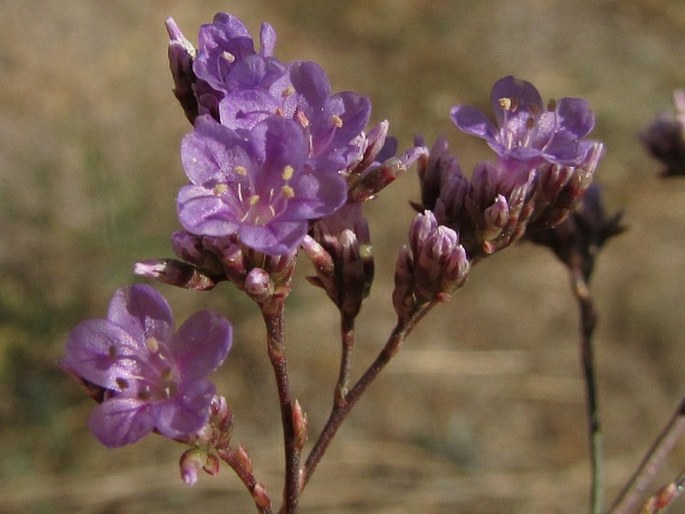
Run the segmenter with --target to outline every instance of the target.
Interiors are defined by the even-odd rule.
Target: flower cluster
[[[468,178],[440,137],[429,152],[419,137],[412,148],[399,155],[386,120],[365,131],[372,110],[368,98],[353,92],[333,93],[325,72],[313,61],[282,62],[274,56],[276,33],[267,23],[261,26],[258,45],[240,19],[222,12],[200,28],[197,49],[183,34],[173,19],[168,18],[169,58],[175,94],[193,128],[181,141],[181,161],[188,181],[177,194],[177,210],[182,229],[171,236],[175,258],[138,261],[135,274],[189,289],[206,290],[228,280],[258,304],[265,322],[267,349],[276,380],[285,446],[284,512],[296,513],[299,496],[331,440],[353,406],[425,314],[462,286],[475,262],[512,244],[526,233],[540,234],[534,241],[553,247],[565,262],[587,255],[621,230],[619,214],[607,219],[596,191],[592,189],[581,211],[567,218],[586,193],[602,153],[602,144],[587,139],[595,118],[584,99],[564,98],[545,107],[539,93],[531,84],[508,76],[496,82],[491,93],[495,122],[473,107],[455,106],[450,113],[457,128],[484,139],[496,154],[495,160],[479,163]],[[61,366],[84,385],[98,403],[89,422],[95,436],[110,448],[130,444],[152,431],[190,446],[179,460],[184,482],[194,484],[201,470],[216,475],[221,460],[233,469],[250,492],[260,513],[271,514],[271,500],[252,472],[252,462],[244,447],[232,445],[233,413],[207,377],[224,362],[232,343],[232,326],[226,319],[207,311],[194,314],[176,331],[168,303],[149,285],[134,285],[116,291],[106,318],[84,321],[70,332]],[[307,416],[290,386],[284,336],[285,300],[290,291],[298,248],[315,264],[308,282],[323,289],[341,313],[341,365],[331,414],[306,460],[301,458],[308,435]],[[354,322],[371,287],[375,268],[369,228],[361,207],[417,161],[422,197],[396,263],[392,301],[399,322],[376,359],[355,384],[350,383],[351,352],[355,345]],[[587,259],[588,276],[594,261]]]
[[[463,174],[457,160],[449,154],[446,140],[439,137],[429,154],[420,159],[419,174],[422,201],[414,204],[418,211],[433,210],[438,223],[456,229],[472,263],[517,241],[525,232],[548,228],[562,222],[582,198],[590,182],[603,151],[602,143],[584,139],[594,126],[594,116],[586,101],[575,98],[564,98],[545,107],[536,88],[530,83],[509,76],[496,81],[491,96],[496,123],[474,107],[458,106],[451,110],[452,121],[462,131],[483,138],[497,155],[495,160],[477,164],[470,179]]]
[[[169,55],[176,94],[195,130],[184,139],[181,150],[183,165],[190,182],[179,192],[178,209],[181,224],[188,233],[198,236],[223,237],[237,234],[242,245],[271,256],[293,254],[309,229],[311,221],[332,214],[348,200],[348,184],[353,201],[370,198],[375,191],[370,193],[355,182],[378,182],[392,170],[403,169],[419,157],[416,151],[398,159],[393,157],[396,143],[386,139],[388,124],[384,121],[367,134],[364,130],[372,109],[368,98],[353,92],[332,93],[327,76],[317,63],[305,61],[284,63],[273,56],[276,39],[275,31],[267,24],[262,25],[258,50],[246,26],[233,15],[218,13],[212,23],[200,27],[197,50],[184,36],[172,18],[166,21],[170,38]]]

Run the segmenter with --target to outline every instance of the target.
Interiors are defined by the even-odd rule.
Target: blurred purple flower
[[[165,299],[149,285],[138,284],[117,290],[111,302],[106,319],[93,319],[82,322],[71,331],[61,365],[66,371],[87,384],[103,390],[102,401],[91,415],[90,426],[96,437],[106,446],[117,447],[132,443],[154,430],[167,437],[177,439],[192,436],[206,423],[210,413],[210,404],[215,393],[215,386],[205,377],[221,365],[228,353],[232,340],[232,325],[225,319],[207,310],[194,314],[174,333],[172,312]]]
[[[309,229],[309,221],[332,213],[345,202],[347,191],[346,181],[335,169],[313,168],[307,162],[309,148],[303,132],[297,122],[277,117],[269,118],[259,123],[249,131],[236,131],[218,123],[208,116],[197,117],[195,131],[184,138],[181,151],[184,168],[191,183],[180,190],[178,198],[179,218],[185,229],[196,235],[219,236],[238,234],[242,243],[251,248],[269,255],[281,255],[293,253]]]
[[[546,110],[536,88],[528,82],[508,76],[497,81],[492,89],[491,100],[496,119],[497,125],[478,109],[468,106],[457,106],[452,108],[451,117],[456,126],[464,132],[483,138],[505,163],[516,166],[521,165],[530,168],[546,162],[565,165],[576,165],[584,160],[592,143],[582,140],[594,127],[594,115],[586,101],[578,98],[563,98],[557,102],[552,101]]]
[[[640,135],[640,139],[647,151],[664,165],[661,175],[664,177],[685,176],[685,90],[675,90],[673,93],[675,109],[675,113],[669,112],[660,114]]]

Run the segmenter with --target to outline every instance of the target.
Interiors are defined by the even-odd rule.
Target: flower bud
[[[174,259],[152,259],[148,260],[139,261],[134,264],[134,274],[159,281],[159,282],[167,284],[194,290],[209,290],[215,287],[218,281],[223,280],[223,276],[214,278],[208,276],[191,264]]]
[[[253,268],[248,273],[245,279],[244,286],[245,292],[254,300],[259,303],[266,301],[273,296],[274,286],[269,273],[261,268]]]
[[[194,85],[196,81],[196,77],[193,71],[193,62],[196,55],[196,51],[192,44],[185,37],[173,18],[169,17],[165,23],[170,40],[168,50],[168,54],[170,69],[174,83],[174,94],[182,106],[188,120],[192,123],[198,114],[198,105],[194,90]]]
[[[179,462],[180,466],[181,476],[185,484],[191,486],[197,483],[199,470],[203,468],[207,459],[207,452],[199,448],[194,448],[187,450],[182,454]]]

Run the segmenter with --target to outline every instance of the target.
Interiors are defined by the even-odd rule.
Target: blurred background
[[[510,73],[535,83],[544,99],[577,96],[589,99],[598,117],[594,137],[605,141],[607,153],[597,173],[610,212],[624,208],[629,231],[609,243],[599,260],[592,284],[600,319],[595,343],[606,461],[607,497],[614,498],[685,393],[683,337],[685,293],[685,179],[658,180],[659,165],[644,153],[636,137],[661,111],[671,109],[672,89],[685,86],[685,4],[680,0],[353,0],[346,1],[182,0],[0,0],[0,501],[1,513],[252,512],[252,502],[228,467],[217,477],[202,476],[194,489],[183,486],[176,467],[182,448],[154,435],[127,449],[108,450],[86,430],[92,403],[56,365],[70,328],[83,319],[103,316],[114,289],[136,280],[131,270],[136,259],[170,256],[169,235],[176,229],[175,194],[184,181],[178,143],[190,127],[173,96],[166,55],[165,17],[172,15],[193,42],[199,26],[221,10],[238,15],[256,35],[264,19],[278,31],[278,58],[316,60],[327,70],[334,90],[355,90],[372,98],[374,123],[387,118],[403,149],[421,132],[430,143],[440,134],[446,134],[465,171],[490,154],[485,144],[457,132],[447,116],[452,105],[467,103],[488,110],[493,81]],[[578,316],[564,268],[546,250],[523,243],[476,266],[466,286],[449,303],[434,310],[349,417],[304,494],[303,513],[586,513],[589,473],[583,384],[578,365]],[[212,308],[227,315],[235,325],[235,344],[228,361],[214,377],[236,414],[235,442],[245,445],[254,459],[255,471],[275,499],[280,496],[282,464],[279,415],[258,310],[226,283],[202,294],[161,286],[180,322],[197,309]],[[304,283],[311,266],[303,258],[289,306],[288,335],[293,386],[315,434],[326,419],[338,366],[337,314],[322,292]],[[360,374],[381,346],[394,322],[390,298],[395,257],[413,215],[407,201],[419,198],[413,169],[368,206],[378,277],[360,318],[354,370]],[[676,476],[685,461],[685,444],[680,444],[654,487]],[[685,513],[683,500],[669,512]]]

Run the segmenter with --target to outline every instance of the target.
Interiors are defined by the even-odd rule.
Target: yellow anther
[[[244,166],[238,165],[234,167],[234,169],[235,173],[241,176],[243,176],[247,175],[247,170]]]
[[[337,128],[341,128],[343,125],[343,121],[341,117],[336,114],[333,114],[331,118],[334,124]]]
[[[283,98],[287,98],[288,97],[295,93],[295,89],[292,85],[288,85],[282,92],[281,95]]]
[[[284,181],[287,181],[291,179],[294,173],[294,168],[290,165],[286,165],[283,169],[282,173],[282,177]]]
[[[249,203],[250,205],[254,205],[258,203],[260,199],[260,196],[258,195],[254,195],[249,198]]]
[[[225,183],[218,183],[213,189],[213,191],[214,195],[218,196],[224,193],[228,190],[228,185]]]
[[[512,105],[512,99],[507,97],[503,97],[498,100],[499,104],[503,109],[508,111],[511,109]]]
[[[235,61],[236,57],[231,53],[227,51],[222,52],[222,56],[227,62],[232,63]]]
[[[151,353],[156,353],[159,349],[159,343],[156,339],[155,337],[148,337],[150,338],[146,339],[145,343],[147,350]]]
[[[289,199],[294,197],[295,195],[293,188],[287,185],[283,185],[285,186],[282,186],[282,193],[284,197]]]

